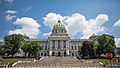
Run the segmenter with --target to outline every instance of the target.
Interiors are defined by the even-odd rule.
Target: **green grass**
[[[1,62],[2,63],[12,63],[12,64],[18,61],[26,61],[26,58],[4,58],[6,59],[2,59]],[[27,61],[30,61],[34,58],[27,58]]]
[[[107,64],[105,63],[112,61],[111,59],[85,59],[83,60],[90,61],[99,61],[103,63],[103,64]]]

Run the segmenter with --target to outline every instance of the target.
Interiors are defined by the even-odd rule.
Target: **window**
[[[75,50],[77,50],[77,47],[75,45]]]
[[[57,33],[57,30],[55,30],[55,33]]]
[[[66,52],[64,52],[64,56],[66,56]]]
[[[62,33],[64,33],[64,30],[62,30]]]
[[[45,50],[47,50],[47,46],[45,46]]]
[[[73,51],[73,46],[71,46],[71,47]]]
[[[41,53],[41,56],[43,56],[43,53]]]
[[[59,33],[62,33],[60,31],[59,29]]]
[[[72,53],[72,56],[74,56],[74,53]]]
[[[59,40],[58,43],[58,49],[61,49],[60,42]]]
[[[46,53],[44,53],[44,56],[46,56]]]
[[[55,41],[53,41],[53,44],[52,47],[53,45],[52,49],[55,49]]]
[[[66,41],[63,42],[64,48],[66,48]]]

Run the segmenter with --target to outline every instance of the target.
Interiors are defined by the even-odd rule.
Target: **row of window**
[[[77,50],[77,46],[71,46],[71,50]]]
[[[77,46],[71,46],[71,50],[77,50]],[[59,43],[58,45],[58,49],[61,49],[61,47]],[[47,46],[45,46],[45,50],[47,50]],[[53,49],[55,49],[55,46],[53,46]],[[66,46],[63,47],[66,48]]]
[[[53,33],[66,33],[66,31],[64,30],[53,30]]]
[[[61,41],[58,41],[58,49],[61,49]],[[66,41],[63,41],[63,48],[66,48]],[[53,41],[53,44],[52,47],[53,45],[52,49],[55,49],[55,41]]]
[[[77,56],[77,53],[72,53],[72,56]]]

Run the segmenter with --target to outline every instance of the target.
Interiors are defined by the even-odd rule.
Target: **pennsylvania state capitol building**
[[[78,50],[81,45],[82,47],[82,42],[86,40],[80,39],[72,39],[68,36],[67,31],[65,27],[61,22],[59,19],[58,21],[53,27],[52,32],[48,38],[47,39],[43,39],[42,41],[42,39],[38,41],[41,45],[42,43],[43,49],[44,50],[40,51],[40,56],[77,56],[78,54]]]

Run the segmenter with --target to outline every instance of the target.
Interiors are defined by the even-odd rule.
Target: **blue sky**
[[[111,35],[113,35],[116,39],[117,45],[119,44],[120,38],[120,0],[0,0],[0,39],[3,39],[4,36],[7,35],[15,33],[23,33],[31,37],[31,38],[35,38],[39,39],[43,38],[47,38],[53,26],[57,21],[59,18],[65,26],[68,31],[69,36],[73,38],[89,38],[87,37],[94,33],[98,35],[100,35],[104,33]]]

